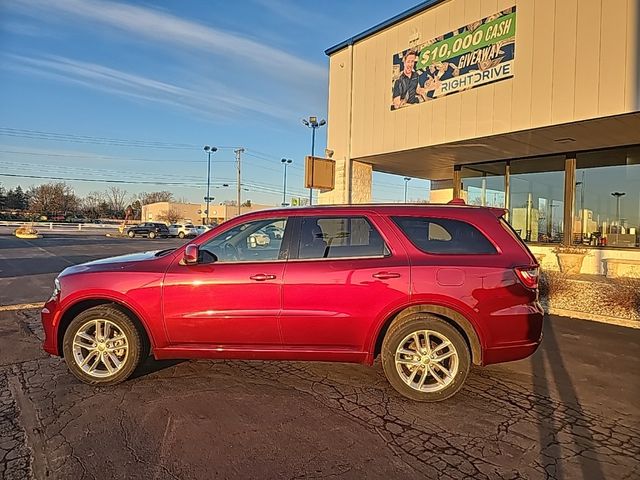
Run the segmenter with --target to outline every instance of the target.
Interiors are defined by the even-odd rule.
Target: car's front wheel
[[[135,232],[133,231],[129,231],[127,234],[129,238],[134,238],[135,236]]]
[[[456,328],[436,316],[421,313],[398,319],[392,323],[385,336],[382,347],[382,363],[385,374],[391,385],[404,396],[417,401],[431,402],[444,400],[452,396],[460,390],[467,376],[470,366],[470,353],[466,341]]]
[[[84,311],[74,318],[66,330],[63,339],[63,354],[69,369],[73,375],[85,383],[95,385],[114,385],[127,379],[133,372],[146,354],[147,348],[144,339],[128,315],[118,309],[111,306],[98,306]]]

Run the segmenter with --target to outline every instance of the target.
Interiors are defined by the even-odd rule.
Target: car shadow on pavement
[[[540,349],[532,358],[532,367],[534,379],[533,390],[539,397],[548,397],[555,387],[561,402],[562,410],[553,407],[553,403],[538,403],[533,407],[538,418],[538,425],[540,456],[540,464],[546,472],[548,478],[560,480],[572,477],[563,471],[563,459],[573,452],[595,452],[597,444],[594,440],[594,433],[590,427],[590,418],[585,413],[578,399],[576,389],[572,382],[572,376],[566,367],[560,351],[552,321],[546,318],[544,324],[544,336]],[[580,454],[579,458],[582,478],[597,479],[605,479],[601,463],[594,456],[586,457]]]
[[[173,367],[186,361],[187,360],[156,360],[151,354],[146,360],[139,365],[129,379],[134,379],[142,377]]]

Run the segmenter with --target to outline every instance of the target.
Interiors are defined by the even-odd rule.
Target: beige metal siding
[[[326,144],[328,148],[334,150],[333,157],[336,161],[335,188],[324,196],[327,203],[347,202],[348,183],[349,181],[346,169],[349,163],[349,149],[351,101],[351,48],[346,48],[330,57],[329,87],[330,99],[328,106],[328,125],[327,138],[332,140]]]
[[[576,74],[577,18],[578,0],[565,0],[556,3],[554,26],[554,47],[553,66],[551,123],[558,124],[572,121],[574,117],[575,96],[574,91]]]
[[[353,100],[349,102],[350,50],[346,48],[332,55],[330,61],[328,146],[336,151],[336,160],[349,156],[349,134],[351,130],[351,159],[377,154],[451,142],[495,134],[587,119],[638,110],[638,0],[449,0],[354,45]],[[516,4],[517,15],[514,77],[396,111],[390,111],[391,95],[392,55],[407,48],[416,31],[421,35],[419,44]],[[350,102],[353,106],[352,130],[348,128]]]

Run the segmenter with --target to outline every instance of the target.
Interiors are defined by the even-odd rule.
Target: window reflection
[[[563,237],[564,213],[564,176],[565,156],[555,156],[554,157],[536,158],[514,161],[510,162],[510,215],[509,220],[515,231],[526,241],[548,243],[553,242],[557,243],[562,241]]]
[[[578,154],[576,158],[576,181],[574,219],[573,225],[574,233],[574,243],[599,246],[628,247],[640,247],[640,148],[636,147]]]
[[[463,197],[468,204],[475,205],[505,208],[506,204],[505,199],[505,174],[506,162],[495,162],[492,163],[468,166],[463,167],[461,172],[463,189]]]
[[[565,155],[551,156],[509,161],[510,172],[508,180],[509,188],[505,181],[506,165],[505,161],[465,166],[461,169],[462,185],[462,196],[468,204],[509,208],[508,220],[519,235],[527,242],[555,243],[564,242],[565,168]],[[572,243],[583,245],[617,247],[640,247],[640,147],[626,147],[594,152],[576,154],[576,179],[573,191],[567,193],[566,198],[573,196]]]

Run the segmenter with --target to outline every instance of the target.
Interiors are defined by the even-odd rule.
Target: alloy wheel
[[[420,330],[409,334],[399,343],[395,353],[395,365],[400,378],[410,387],[421,392],[436,392],[444,389],[453,381],[458,371],[459,363],[458,353],[452,342],[444,334],[431,330]]]
[[[129,347],[127,337],[119,326],[109,320],[103,319],[89,320],[81,326],[74,335],[72,348],[74,360],[79,368],[92,377],[103,378],[112,376],[119,372],[125,364],[129,353]]]

